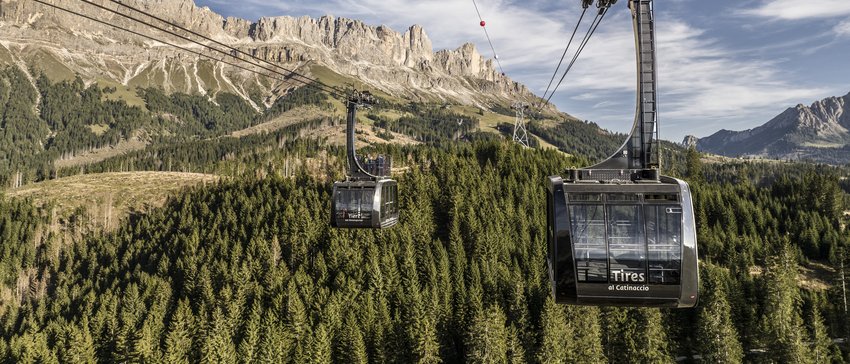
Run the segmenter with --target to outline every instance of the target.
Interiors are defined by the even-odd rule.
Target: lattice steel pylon
[[[515,110],[516,116],[513,133],[513,140],[527,148],[529,148],[529,142],[524,115],[525,110],[529,107],[527,103],[523,102],[517,102],[512,105],[512,108]]]

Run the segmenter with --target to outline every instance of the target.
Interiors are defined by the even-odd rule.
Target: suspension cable
[[[141,37],[152,41],[161,43],[176,49],[207,59],[234,67],[260,76],[267,77],[280,81],[285,82],[291,79],[300,83],[308,87],[312,87],[320,91],[324,91],[336,97],[343,97],[342,92],[336,89],[326,89],[314,83],[312,78],[304,76],[310,82],[295,78],[290,78],[291,75],[273,72],[283,77],[275,77],[233,62],[229,62],[223,58],[217,58],[207,54],[161,39],[138,32],[128,28],[122,27],[88,15],[41,0],[32,0],[35,2],[46,6],[52,8],[93,21],[97,23]],[[204,46],[206,48],[216,50],[216,49]],[[243,60],[237,57],[233,57],[239,60]],[[232,56],[229,53],[224,54]]]
[[[222,54],[229,57],[242,61],[251,65],[279,75],[286,79],[290,78],[303,84],[308,85],[316,81],[308,77],[292,72],[286,74],[271,68],[241,58],[230,52],[215,48],[208,45],[179,34],[175,32],[146,22],[137,18],[103,6],[88,0],[80,0],[80,1],[128,19],[149,27],[179,38],[196,44],[208,49]],[[340,94],[340,90],[330,89],[320,85],[314,85],[317,89],[334,94]],[[306,81],[293,77],[294,74],[311,81]]]
[[[157,42],[162,43],[169,46],[216,62],[220,62],[237,68],[263,76],[270,77],[258,71],[221,59],[193,50],[181,46],[164,40],[153,37],[113,24],[107,22],[82,13],[59,6],[40,0],[33,0],[33,1],[52,8],[72,14],[116,29],[121,30],[140,37]],[[285,79],[279,79],[277,80],[285,81]]]
[[[228,49],[233,52],[247,56],[293,75],[310,81],[328,89],[335,89],[334,87],[321,82],[321,81],[308,77],[293,70],[288,69],[275,63],[248,53],[236,48],[191,30],[172,22],[130,5],[118,0],[109,0],[123,7],[145,15],[151,18],[179,29]]]
[[[551,93],[546,100],[546,103],[549,103],[554,94],[557,90],[573,66],[583,50],[598,27],[601,23],[610,8],[606,7],[598,13],[587,33],[576,53],[557,84]]]
[[[582,22],[583,18],[587,11],[587,7],[584,8],[569,39],[569,40],[551,78],[543,95],[537,107],[541,106],[543,99],[545,99],[564,60],[567,53]]]
[[[495,49],[492,41],[486,28],[486,24],[482,17],[476,2],[475,0],[472,0],[474,6],[477,14],[479,18],[481,26],[484,31],[489,44],[492,51],[500,72],[504,75],[505,73],[500,61],[498,54]]]

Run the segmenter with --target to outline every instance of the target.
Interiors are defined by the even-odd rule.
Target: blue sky
[[[807,104],[829,96],[842,96],[850,92],[850,0],[657,0],[655,4],[658,35],[660,132],[663,139],[679,141],[688,134],[704,137],[722,129],[741,130],[761,125],[788,108],[800,103]],[[223,15],[255,20],[263,16],[314,16],[329,15],[360,19],[371,25],[387,25],[402,33],[412,24],[423,25],[436,50],[456,48],[466,42],[474,42],[483,55],[492,56],[471,0],[286,0],[195,0],[199,6],[206,6]],[[558,108],[580,118],[593,121],[610,130],[625,132],[630,128],[634,113],[635,70],[633,38],[627,0],[620,0],[606,17],[553,99]],[[507,75],[542,95],[581,11],[579,0],[476,0]]]

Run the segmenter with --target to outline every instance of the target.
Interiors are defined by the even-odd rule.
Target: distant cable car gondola
[[[331,213],[331,226],[341,228],[386,228],[395,225],[398,221],[399,212],[397,194],[397,183],[388,177],[391,172],[391,159],[381,156],[372,160],[365,160],[361,165],[361,160],[356,156],[355,141],[356,110],[359,106],[374,103],[374,99],[368,92],[354,94],[347,102],[347,119],[346,142],[349,171],[345,181],[335,182],[333,186]]]
[[[635,124],[627,140],[618,152],[599,164],[585,169],[569,169],[565,177],[553,176],[548,178],[547,213],[548,267],[554,298],[558,303],[590,305],[670,307],[694,307],[698,299],[698,268],[695,221],[689,185],[684,181],[660,175],[656,99],[656,70],[653,11],[651,0],[629,0],[635,30],[638,67],[637,107]]]

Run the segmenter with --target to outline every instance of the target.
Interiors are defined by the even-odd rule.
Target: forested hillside
[[[478,129],[480,120],[436,105],[382,103],[361,116],[378,136],[406,135],[424,145],[377,144],[362,152],[392,155],[400,188],[401,222],[386,231],[338,230],[329,228],[330,182],[343,177],[344,150],[309,132],[340,124],[336,117],[309,118],[266,132],[231,138],[231,132],[265,122],[305,104],[332,110],[333,99],[303,87],[260,112],[229,94],[210,96],[166,94],[157,89],[138,89],[144,108],[111,99],[109,90],[75,81],[54,83],[38,77],[38,93],[21,72],[7,68],[2,74],[2,186],[21,172],[20,183],[86,173],[148,171],[202,172],[223,177],[217,184],[195,187],[173,196],[164,207],[128,214],[115,229],[97,229],[85,207],[58,216],[55,207],[20,198],[0,197],[0,363],[60,362],[513,362],[549,363],[592,362],[630,363],[687,361],[734,362],[846,362],[848,350],[833,341],[849,335],[844,276],[848,255],[846,169],[796,164],[733,162],[703,164],[698,153],[663,145],[665,173],[686,178],[693,186],[701,263],[701,301],[697,309],[671,310],[558,306],[551,301],[546,272],[544,177],[602,158],[619,146],[618,139],[589,123],[531,124],[532,131],[572,156],[549,150],[525,149]],[[57,168],[55,158],[138,136],[141,130],[149,139],[149,146],[79,167]]]
[[[0,163],[0,186],[17,186],[56,177],[58,169],[63,169],[55,163],[94,150],[112,147],[132,139],[158,147],[196,140],[203,140],[217,137],[270,120],[298,106],[313,105],[326,109],[332,108],[327,95],[306,87],[294,90],[267,109],[258,111],[242,98],[226,93],[206,96],[175,93],[168,95],[155,88],[137,89],[138,94],[145,102],[144,107],[130,106],[123,100],[114,97],[115,88],[102,88],[96,84],[85,85],[79,77],[72,81],[51,82],[44,74],[39,74],[31,84],[26,74],[13,67],[0,69]]]
[[[560,123],[550,127],[539,121],[533,121],[528,124],[528,131],[554,145],[566,153],[587,157],[590,161],[600,161],[608,157],[620,147],[625,139],[626,135],[607,132],[594,123],[584,122],[567,119]]]
[[[319,113],[306,113],[297,124],[311,123],[299,127],[284,125],[289,131],[300,130],[295,136],[310,134],[318,129],[340,125],[345,113],[344,104],[332,102],[329,96],[313,87],[302,87],[290,90],[269,107],[258,110],[243,98],[229,93],[199,94],[166,93],[160,89],[151,87],[134,90],[142,105],[128,105],[124,96],[114,88],[100,86],[96,83],[87,84],[79,77],[71,81],[53,82],[44,74],[34,70],[32,79],[18,68],[8,66],[0,69],[0,187],[14,187],[89,170],[106,160],[122,159],[125,155],[148,155],[164,148],[186,148],[193,143],[219,148],[216,141],[232,133],[269,122],[302,106],[310,106]],[[394,135],[403,135],[417,142],[436,144],[466,140],[492,139],[498,135],[482,135],[477,114],[452,112],[446,104],[416,103],[382,99],[378,105],[361,113],[360,119],[378,137],[393,143]],[[131,169],[181,170],[166,162],[163,167],[127,166]],[[279,134],[279,127],[258,134]],[[234,144],[234,139],[225,138],[223,144]],[[99,153],[100,158],[79,158]],[[483,110],[472,108],[483,115]],[[202,163],[197,168],[209,167]]]
[[[698,309],[680,310],[567,307],[554,305],[549,297],[545,265],[543,178],[576,162],[553,151],[526,150],[496,141],[439,147],[383,147],[412,169],[399,177],[402,214],[400,225],[385,231],[335,230],[328,227],[329,184],[312,176],[306,166],[292,177],[281,177],[280,166],[267,163],[285,152],[303,159],[318,156],[324,148],[296,143],[276,152],[258,152],[246,143],[240,162],[248,170],[212,187],[194,189],[173,199],[166,207],[130,219],[114,232],[89,236],[57,247],[58,237],[43,233],[49,217],[21,201],[3,201],[0,234],[6,242],[2,251],[4,295],[0,352],[7,362],[251,362],[262,359],[277,362],[671,362],[677,357],[699,354],[714,361],[805,362],[843,362],[844,356],[831,339],[847,335],[847,319],[840,282],[847,241],[840,219],[842,193],[836,175],[814,171],[775,179],[763,165],[702,166],[693,155],[681,170],[694,184],[702,263],[702,298]],[[329,157],[330,169],[342,170],[340,163]]]

